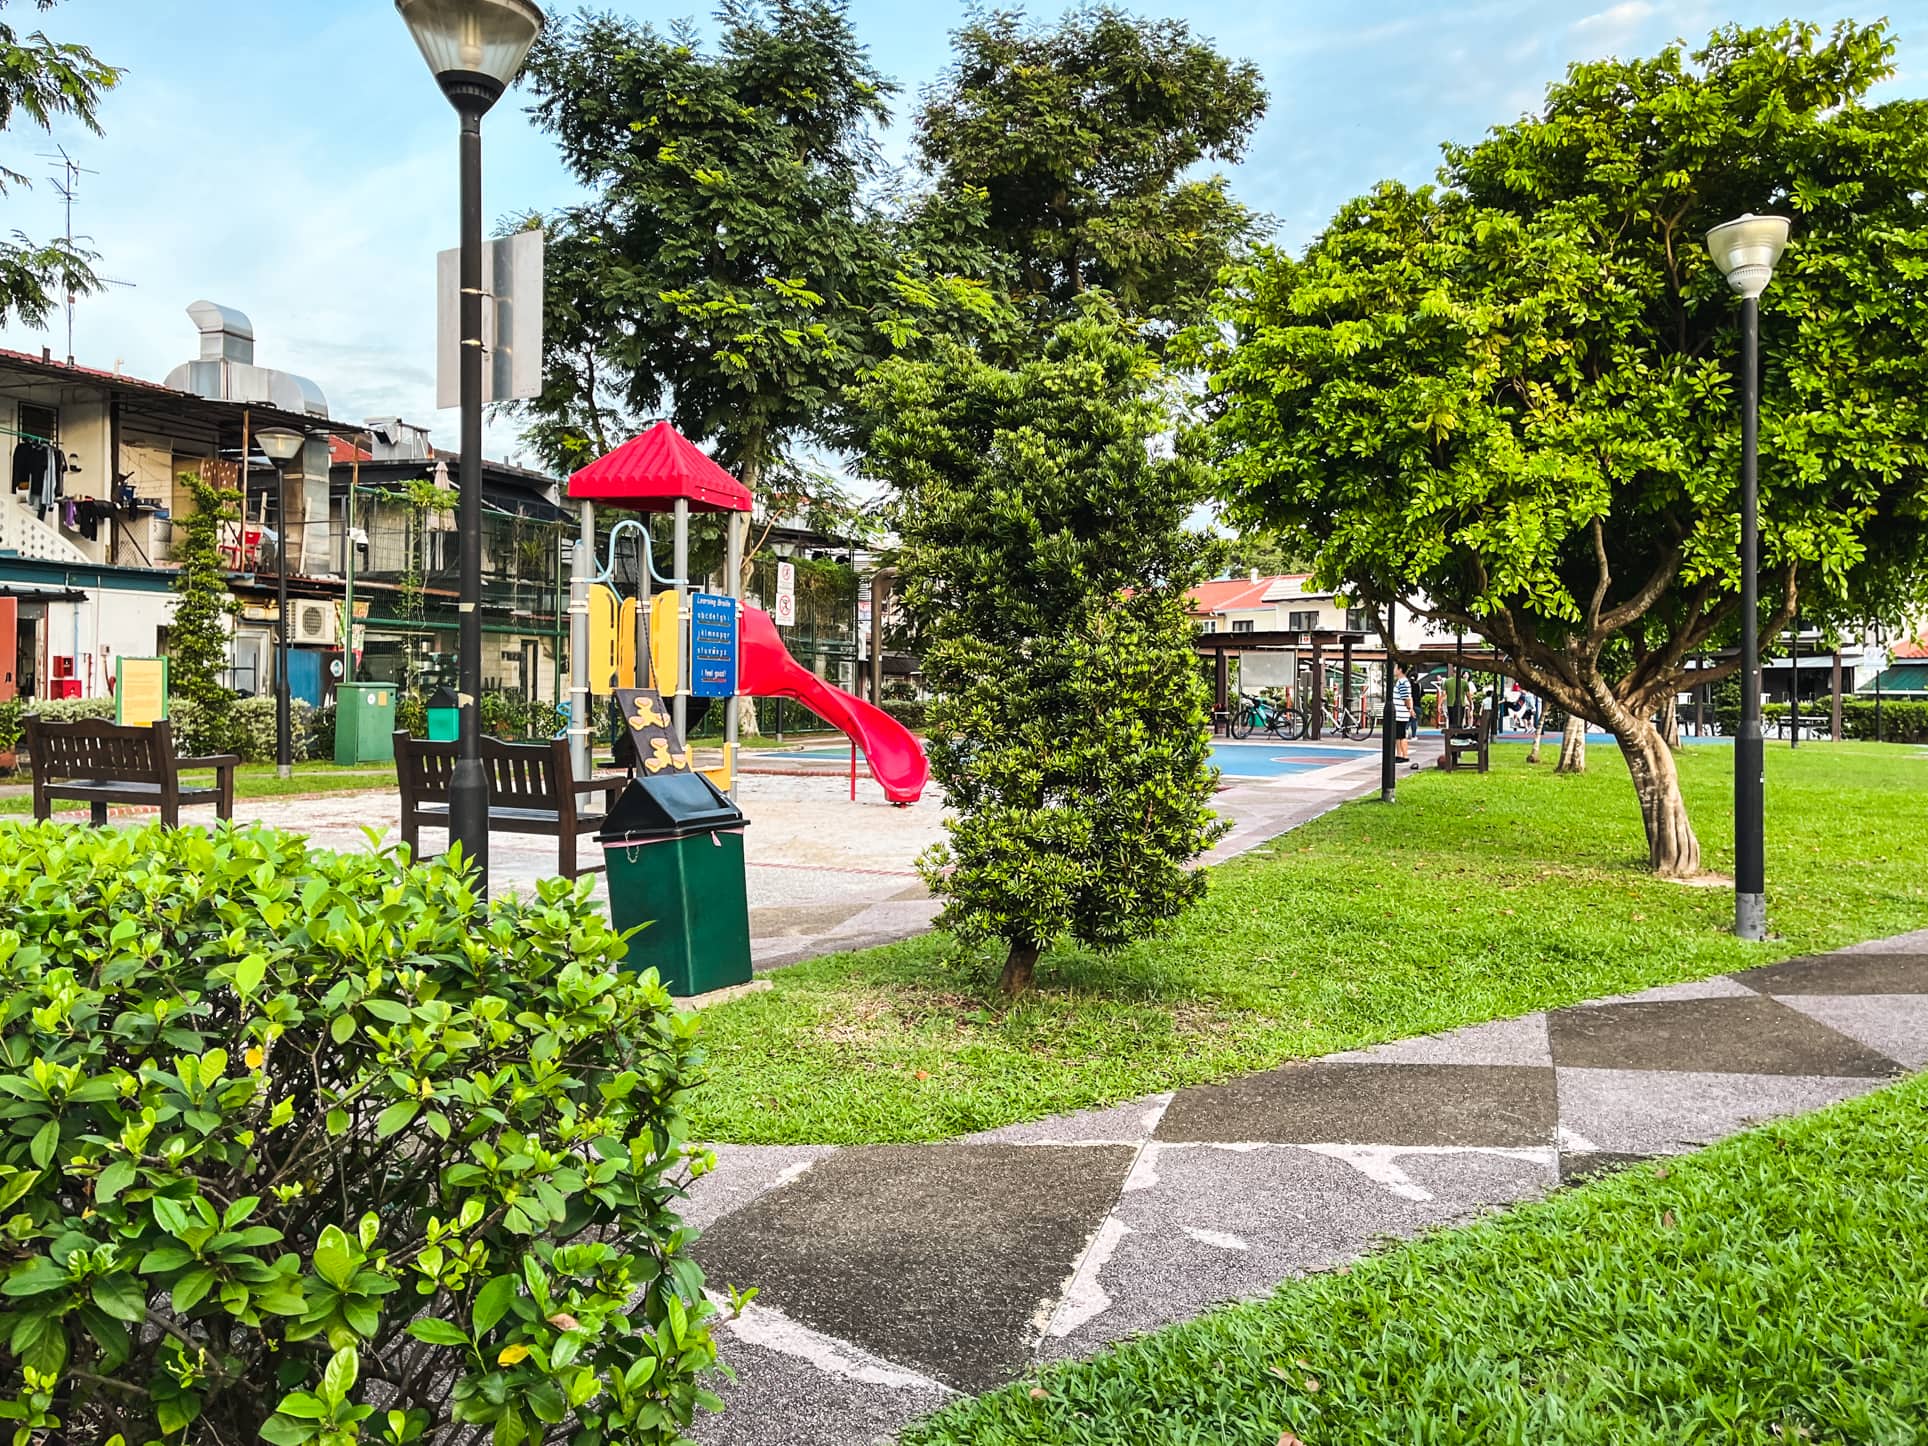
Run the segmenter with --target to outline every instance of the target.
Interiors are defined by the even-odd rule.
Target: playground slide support
[[[690,608],[688,580],[689,528],[690,507],[687,499],[678,497],[673,504],[673,556],[678,632],[676,674],[673,684],[672,716],[676,735],[679,739],[687,738],[687,705],[690,661],[687,640],[689,634]]]
[[[725,567],[727,592],[740,609],[743,603],[742,566],[748,514],[725,513],[727,542]],[[737,755],[740,723],[740,698],[743,691],[740,661],[736,687],[724,703],[724,734],[726,766],[729,773],[728,795],[734,801],[738,791]]]
[[[591,751],[592,730],[588,670],[589,634],[589,592],[594,564],[595,541],[593,501],[580,501],[580,532],[572,557],[569,610],[570,620],[570,712],[568,736],[573,777],[588,778],[592,772]]]

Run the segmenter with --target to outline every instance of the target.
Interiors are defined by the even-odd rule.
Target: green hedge
[[[887,697],[881,705],[884,712],[910,729],[921,729],[927,725],[928,703],[924,700],[912,698],[908,699]]]
[[[274,762],[276,751],[275,705],[272,696],[260,695],[234,701],[224,719],[211,719],[205,708],[194,700],[177,695],[169,699],[169,716],[177,750],[192,755],[234,753],[247,763]],[[50,721],[67,722],[85,719],[114,720],[116,705],[112,697],[54,700],[16,699],[0,702],[0,751],[17,748],[22,737],[24,717],[30,712]],[[297,763],[313,755],[312,706],[298,699],[291,703],[292,755]]]
[[[234,1446],[469,1440],[669,1443],[685,1436],[714,1358],[701,1273],[676,1210],[684,1181],[711,1161],[687,1144],[682,1101],[697,1063],[695,1018],[677,1013],[657,978],[616,969],[620,946],[584,886],[546,880],[532,900],[479,901],[468,876],[440,860],[410,865],[399,853],[330,855],[268,830],[98,829],[49,824],[0,827],[0,890],[10,902],[0,937],[0,1208],[5,1214],[0,1410],[18,1441]]]

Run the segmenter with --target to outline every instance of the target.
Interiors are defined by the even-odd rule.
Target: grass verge
[[[768,975],[775,987],[705,1012],[711,1076],[692,1101],[698,1137],[723,1142],[924,1141],[1272,1067],[1285,1061],[1697,977],[1928,924],[1928,750],[1867,744],[1811,745],[1768,752],[1768,881],[1773,942],[1749,947],[1730,936],[1732,893],[1659,881],[1644,871],[1644,840],[1630,783],[1616,749],[1595,746],[1589,774],[1568,778],[1526,763],[1523,747],[1498,748],[1491,774],[1421,772],[1402,779],[1398,804],[1352,803],[1216,870],[1208,898],[1166,934],[1110,954],[1061,948],[1041,963],[1038,991],[1012,1007],[997,999],[994,961],[941,935],[795,965]],[[1689,745],[1680,761],[1684,786],[1710,869],[1731,868],[1732,753],[1725,747]]]
[[[1928,1437],[1928,1077],[1920,1077],[1826,1111],[1745,1135],[1663,1166],[1640,1166],[1491,1220],[1388,1249],[1344,1271],[1290,1282],[1265,1302],[1231,1307],[944,1411],[905,1432],[902,1446],[1198,1446],[1529,1443],[1539,1446],[1848,1443],[1906,1446]]]

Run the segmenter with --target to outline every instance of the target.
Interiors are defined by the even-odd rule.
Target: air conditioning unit
[[[297,645],[332,647],[338,642],[338,621],[336,609],[332,603],[317,601],[301,601],[292,604],[292,642]]]

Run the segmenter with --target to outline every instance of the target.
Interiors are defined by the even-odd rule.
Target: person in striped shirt
[[[1397,666],[1393,693],[1394,715],[1397,732],[1396,757],[1416,770],[1418,764],[1409,757],[1409,741],[1416,731],[1416,716],[1414,710],[1414,698],[1410,665],[1402,663]]]

